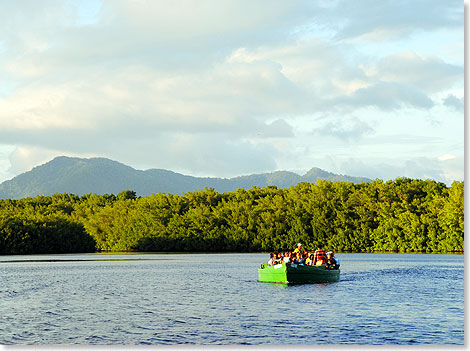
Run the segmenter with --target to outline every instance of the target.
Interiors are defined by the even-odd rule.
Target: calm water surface
[[[287,286],[257,282],[257,267],[268,259],[267,254],[82,254],[70,255],[0,256],[0,344],[142,344],[394,344],[464,344],[464,255],[387,254],[337,254],[341,262],[341,281],[334,283]]]

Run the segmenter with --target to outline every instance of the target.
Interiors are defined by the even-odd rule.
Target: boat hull
[[[279,265],[269,266],[266,264],[262,264],[260,269],[258,269],[259,281],[262,282],[293,284],[306,283],[315,283],[334,282],[339,281],[340,275],[340,269],[335,270],[327,269],[323,266],[316,266],[300,265],[288,263],[278,264]]]

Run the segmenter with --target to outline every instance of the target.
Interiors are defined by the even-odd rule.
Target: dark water
[[[335,283],[287,286],[257,282],[257,267],[269,258],[264,254],[85,254],[81,255],[0,256],[0,344],[195,344],[460,344],[464,344],[464,255],[367,254],[337,254],[341,261],[341,280]]]

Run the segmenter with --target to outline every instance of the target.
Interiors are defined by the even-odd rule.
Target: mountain
[[[71,193],[79,195],[90,193],[103,194],[108,193],[117,194],[121,191],[129,189],[135,191],[138,196],[147,196],[153,193],[166,193],[181,194],[185,192],[200,190],[206,187],[211,187],[220,192],[227,192],[242,188],[248,189],[254,186],[264,187],[268,185],[274,185],[280,188],[287,188],[301,182],[309,182],[314,183],[320,179],[336,181],[347,181],[357,183],[371,181],[365,178],[334,174],[317,168],[313,168],[302,176],[292,172],[280,171],[236,177],[231,179],[223,178],[205,178],[189,176],[162,169],[153,169],[142,171],[112,160],[104,158],[93,158],[87,159],[61,156],[0,184],[0,199],[15,199],[40,195],[51,195],[55,193]]]

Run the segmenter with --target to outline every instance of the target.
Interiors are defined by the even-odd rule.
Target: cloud
[[[156,134],[154,140],[146,139],[110,138],[106,144],[95,144],[93,138],[83,139],[79,145],[77,139],[72,137],[72,147],[57,150],[28,145],[18,147],[11,153],[8,173],[14,175],[30,170],[33,166],[45,163],[55,157],[61,155],[76,157],[107,157],[124,163],[140,169],[161,168],[192,175],[205,176],[232,177],[236,175],[250,174],[277,169],[276,158],[279,151],[268,143],[255,144],[246,141],[234,142],[219,135],[205,134],[172,133],[174,134]]]
[[[443,155],[438,157],[438,160],[441,161],[445,161],[455,159],[457,156],[453,154],[445,154]]]
[[[261,1],[209,1],[178,0],[171,3],[148,1],[123,1],[103,2],[97,19],[87,26],[83,26],[83,11],[78,11],[75,3],[56,0],[36,0],[38,1],[18,2],[6,4],[0,16],[0,38],[12,59],[7,61],[8,72],[13,75],[24,75],[22,68],[36,68],[27,76],[36,76],[42,73],[80,66],[85,69],[105,63],[109,67],[124,65],[144,65],[152,67],[162,67],[166,70],[193,69],[207,63],[207,59],[220,57],[231,52],[234,47],[255,47],[263,44],[285,40],[293,28],[311,20],[312,11],[308,1],[302,1],[295,4],[281,3],[267,5]]]
[[[458,156],[452,159],[440,160],[440,166],[442,170],[442,178],[436,178],[450,185],[451,185],[453,181],[464,181],[465,175],[465,165],[464,156]]]
[[[318,128],[315,128],[313,134],[319,136],[331,136],[347,142],[352,141],[357,141],[365,135],[373,133],[374,129],[367,123],[357,118],[343,118],[333,122],[328,122],[324,125]]]
[[[378,62],[369,66],[363,66],[366,75],[374,79],[384,82],[390,82],[406,84],[411,86],[424,92],[431,93],[443,91],[451,87],[457,82],[461,82],[463,77],[464,69],[462,67],[446,63],[438,57],[421,55],[411,51],[401,53],[388,56],[383,58]]]
[[[464,112],[464,98],[459,98],[452,94],[449,94],[443,101],[443,103],[444,105],[452,108],[459,112]]]
[[[262,137],[274,138],[278,138],[293,137],[294,135],[293,129],[291,125],[282,119],[278,119],[268,124],[267,123],[263,131],[257,134]]]
[[[462,1],[452,0],[447,1],[435,0],[419,0],[407,1],[385,0],[380,1],[368,0],[351,1],[347,0],[335,1],[335,5],[324,9],[327,16],[319,17],[320,21],[324,22],[337,20],[338,26],[335,37],[339,39],[348,39],[359,38],[365,40],[378,42],[391,39],[397,40],[410,35],[418,31],[434,31],[444,28],[458,28],[463,25],[464,15],[464,7]]]
[[[295,105],[294,93],[289,94],[289,84],[276,67],[267,65],[261,67],[232,64],[227,65],[221,64],[210,70],[176,75],[143,68],[124,68],[109,76],[86,79],[77,78],[61,84],[53,84],[27,85],[9,96],[0,100],[0,124],[4,133],[19,133],[26,138],[29,132],[49,134],[71,131],[81,132],[120,132],[132,138],[132,132],[141,133],[138,137],[145,136],[149,131],[162,130],[205,132],[209,131],[220,132],[242,136],[264,126],[266,118],[272,118],[272,114],[284,113]],[[7,140],[14,136],[3,135]]]
[[[17,170],[24,169],[29,162],[43,162],[46,155],[105,156],[133,165],[165,168],[201,174],[208,172],[226,175],[282,168],[281,160],[297,160],[297,148],[319,148],[313,141],[291,148],[303,129],[310,132],[315,125],[317,133],[359,143],[378,129],[365,114],[379,111],[381,118],[392,119],[397,112],[411,111],[410,120],[417,119],[414,109],[429,110],[437,103],[432,99],[448,95],[442,104],[457,107],[458,102],[449,95],[450,87],[462,81],[463,67],[447,63],[438,57],[415,52],[400,52],[381,58],[370,52],[357,51],[353,38],[396,38],[418,31],[462,27],[460,2],[431,2],[427,10],[422,2],[321,2],[301,1],[294,4],[290,2],[181,0],[170,3],[155,1],[117,1],[89,3],[85,9],[71,0],[6,1],[0,13],[0,144],[19,147],[11,159]],[[428,11],[418,16],[413,10]]]
[[[410,157],[406,159],[398,159],[388,157],[381,159],[368,159],[364,160],[357,158],[353,158],[337,159],[335,163],[330,167],[339,173],[364,176],[373,179],[392,180],[401,177],[406,177],[414,179],[433,179],[451,185],[454,180],[464,180],[464,174],[463,157],[459,157],[443,160],[439,160],[429,157]]]
[[[225,38],[230,43],[237,38],[245,43],[250,42],[264,42],[271,37],[286,36],[286,29],[290,29],[293,25],[307,21],[313,13],[308,1],[301,1],[295,4],[287,3],[270,4],[268,7],[263,1],[251,1],[247,0],[235,1],[222,0],[215,3],[210,0],[178,0],[171,3],[161,3],[153,1],[124,1],[118,0],[111,3],[104,3],[102,13],[105,23],[112,26],[118,23],[118,30],[135,31],[140,33],[149,32],[149,37],[156,41],[185,41],[200,42],[201,38],[214,39],[221,41]],[[257,31],[257,37],[252,36],[253,30]]]
[[[257,173],[270,171],[278,167],[275,160],[278,153],[275,147],[268,144],[255,144],[248,142],[234,142],[223,138],[223,136],[205,135],[184,135],[174,136],[167,146],[166,151],[155,157],[155,164],[164,165],[174,165],[174,160],[178,158],[179,162],[178,169],[185,173],[194,173],[196,169],[197,174],[206,176],[211,175],[230,177],[237,175]],[[147,157],[144,161],[148,162]],[[196,149],[193,147],[197,145]]]
[[[348,105],[357,106],[373,106],[385,110],[396,110],[405,107],[412,107],[424,109],[431,109],[434,105],[433,101],[424,93],[411,85],[407,84],[392,82],[378,82],[365,88],[361,88],[357,90],[349,96],[339,98],[338,102]]]
[[[50,160],[56,156],[63,155],[63,153],[59,152],[38,147],[31,147],[33,146],[25,147],[21,146],[15,148],[13,152],[9,156],[10,166],[8,170],[9,174],[19,174],[28,171],[32,169],[32,165],[37,165],[42,164]],[[73,156],[68,154],[67,156]]]

